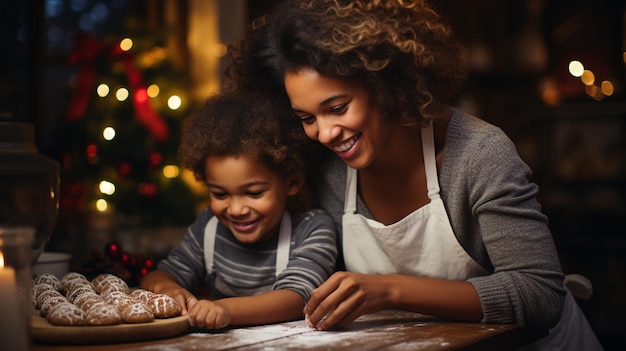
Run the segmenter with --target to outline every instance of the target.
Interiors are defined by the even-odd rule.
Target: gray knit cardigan
[[[457,109],[452,109],[444,149],[444,155],[441,168],[438,173],[442,197],[453,229],[458,240],[473,259],[488,271],[489,275],[472,278],[468,280],[477,290],[483,310],[485,323],[512,323],[533,328],[548,329],[557,323],[563,307],[565,291],[563,285],[563,276],[558,255],[544,214],[536,198],[538,186],[531,181],[532,172],[519,156],[514,145],[501,129]],[[309,178],[310,186],[318,205],[330,213],[341,231],[341,219],[344,204],[346,165],[336,156],[317,168]],[[359,195],[357,212],[373,219]]]

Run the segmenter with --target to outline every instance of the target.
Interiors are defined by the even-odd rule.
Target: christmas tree
[[[68,58],[77,70],[71,84],[72,96],[64,119],[61,160],[62,170],[61,210],[65,208],[118,214],[128,221],[131,217],[135,225],[150,227],[166,225],[187,225],[194,219],[198,200],[182,176],[183,172],[177,165],[177,150],[181,125],[193,104],[185,93],[187,88],[186,75],[172,63],[158,33],[135,29],[124,35],[99,39],[88,33],[80,33],[75,37],[73,49]]]

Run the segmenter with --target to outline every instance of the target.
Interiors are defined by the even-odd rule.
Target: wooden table
[[[361,317],[344,329],[332,331],[317,331],[307,327],[303,320],[270,325],[231,329],[219,332],[191,330],[186,334],[171,338],[118,344],[98,345],[33,345],[32,351],[99,350],[233,350],[395,350],[510,350],[533,341],[547,334],[531,333],[512,324],[486,324],[443,321],[432,317],[408,312],[389,310]]]

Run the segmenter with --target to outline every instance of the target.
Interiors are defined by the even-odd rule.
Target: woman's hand
[[[230,325],[232,320],[232,313],[226,306],[218,301],[204,300],[199,300],[189,310],[189,321],[191,326],[194,327],[212,329],[219,329],[224,328]]]
[[[390,285],[385,283],[385,276],[379,275],[370,275],[346,272],[336,272],[328,280],[315,290],[304,309],[305,316],[309,325],[319,330],[326,330],[333,327],[344,327],[362,315],[376,312],[390,307],[391,301]]]
[[[343,327],[350,323],[360,316],[365,314],[378,312],[384,309],[394,308],[456,320],[479,321],[483,318],[482,308],[476,291],[473,285],[468,282],[396,274],[380,275],[372,275],[344,272],[338,272],[333,275],[323,284],[314,291],[304,310],[308,325],[319,330],[324,330],[334,327]]]

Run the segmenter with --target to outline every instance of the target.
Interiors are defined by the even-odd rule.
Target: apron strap
[[[290,251],[291,233],[291,219],[289,213],[285,211],[282,218],[280,227],[277,247],[276,268],[276,274],[277,278],[282,271],[286,269],[288,264]]]
[[[421,128],[422,144],[423,153],[426,176],[428,193],[428,196],[431,200],[440,198],[439,193],[440,190],[437,175],[436,159],[434,141],[434,135],[432,122],[430,122],[427,127]]]
[[[344,199],[344,213],[356,213],[357,202],[357,170],[348,166],[347,166],[346,187]]]
[[[276,256],[276,276],[278,276],[288,265],[290,251],[291,233],[291,219],[288,211],[285,211],[282,217],[279,232]],[[214,253],[214,249],[218,223],[219,223],[217,217],[213,216],[209,221],[205,227],[204,234],[204,252],[205,264],[208,274],[213,273]]]
[[[207,271],[209,275],[213,273],[214,250],[215,240],[217,230],[218,220],[216,216],[213,216],[209,221],[205,227],[204,234],[204,246],[203,244],[204,252],[205,264]]]

